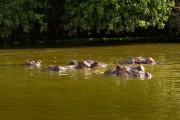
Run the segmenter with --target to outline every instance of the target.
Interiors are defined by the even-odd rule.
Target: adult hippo
[[[56,71],[63,72],[69,70],[78,69],[82,69],[89,68],[90,67],[89,63],[85,62],[87,61],[78,62],[74,60],[72,60],[68,63],[70,64],[66,66],[54,65],[49,65],[47,68],[48,71]]]
[[[141,65],[135,67],[131,67],[129,70],[129,75],[130,77],[134,77],[143,78],[141,79],[146,78],[151,78],[152,76],[149,72],[145,72],[145,68]]]
[[[133,59],[128,59],[124,61],[120,62],[117,63],[121,64],[149,64],[154,65],[152,64],[157,64],[157,62],[151,57],[143,58],[145,57],[138,56],[140,57],[131,58]]]
[[[78,62],[74,60],[71,60],[69,64],[70,65],[74,65],[74,68],[77,69],[91,68],[106,68],[108,65],[102,62],[95,61],[91,60],[85,60]]]
[[[127,76],[129,73],[128,74],[129,68],[125,66],[121,66],[118,64],[116,64],[116,66],[104,72],[104,74],[113,75],[123,75]]]
[[[70,65],[65,66],[55,65],[50,65],[46,68],[48,72],[49,71],[55,71],[64,72],[68,70],[79,69],[87,68],[88,67],[85,62],[76,62],[75,60],[71,60],[69,64]]]
[[[113,75],[121,76],[132,77],[144,79],[145,78],[151,78],[152,76],[150,73],[146,72],[145,73],[145,68],[141,65],[133,67],[125,66],[121,66],[118,64],[117,63],[115,67],[110,69],[110,70],[104,72],[104,74]]]
[[[34,62],[36,61],[25,61],[25,63],[24,64],[29,67],[40,67],[41,65],[41,61],[40,60],[38,61]]]
[[[48,71],[55,71],[64,72],[71,69],[70,67],[63,66],[55,65],[49,65],[47,68]],[[72,69],[73,69],[74,68],[72,68]]]
[[[71,66],[73,66],[74,69],[81,69],[90,68],[90,64],[88,62],[84,61],[76,62],[78,61],[72,60],[69,62],[70,67]]]

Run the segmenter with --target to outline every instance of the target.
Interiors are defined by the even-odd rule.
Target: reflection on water
[[[180,119],[180,54],[180,44],[142,44],[140,45],[129,45],[117,46],[95,47],[79,48],[45,49],[8,50],[0,50],[0,119],[5,120],[70,120],[74,119],[83,120],[100,120],[98,119],[107,120],[176,120]],[[152,57],[157,61],[162,63],[158,65],[144,65],[147,71],[153,74],[152,79],[147,79],[141,80],[137,78],[129,78],[113,76],[102,75],[103,72],[108,69],[78,70],[74,70],[61,73],[62,72],[50,72],[46,71],[46,67],[51,64],[58,65],[67,65],[71,59],[79,61],[85,59],[90,59],[104,62],[109,64],[111,69],[115,61],[122,60],[136,56]],[[43,62],[41,68],[30,68],[23,66],[24,60],[40,60]]]

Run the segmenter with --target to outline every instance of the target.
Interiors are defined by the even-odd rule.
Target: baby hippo
[[[151,65],[156,64],[158,63],[156,62],[155,61],[152,57],[145,58],[140,56],[139,56],[140,57],[131,58],[133,59],[128,59],[124,61],[120,62],[117,63],[122,64],[153,64]]]
[[[25,63],[23,63],[27,66],[32,67],[40,67],[41,65],[41,61],[40,60],[36,62],[34,61],[25,61]]]

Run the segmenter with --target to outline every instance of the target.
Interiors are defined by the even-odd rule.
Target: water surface
[[[179,120],[180,118],[180,44],[137,44],[135,45],[107,46],[101,47],[64,48],[19,49],[0,50],[0,119],[5,120]],[[157,61],[161,62],[161,64],[155,65],[144,65],[147,71],[153,74],[152,79],[145,79],[143,80],[135,78],[128,78],[113,76],[102,75],[103,72],[108,69],[78,70],[69,71],[64,73],[54,72],[47,72],[46,67],[51,64],[60,65],[67,65],[69,61],[73,59],[78,61],[86,59],[90,59],[104,62],[110,65],[110,67],[114,66],[114,62],[136,56],[152,57]],[[28,68],[23,66],[24,60],[42,60],[42,68]]]

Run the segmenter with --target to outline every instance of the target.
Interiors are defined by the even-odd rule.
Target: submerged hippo
[[[145,73],[145,68],[141,65],[134,67],[120,66],[119,64],[115,64],[117,65],[113,68],[109,70],[104,72],[104,74],[112,75],[116,75],[118,76],[120,75],[128,77],[132,77],[143,78],[141,79],[146,78],[151,78],[152,76],[150,73],[146,72]]]
[[[131,67],[129,70],[129,76],[132,77],[145,78],[151,78],[152,76],[149,72],[145,72],[145,68],[141,65],[138,66],[134,67]]]
[[[90,64],[88,62],[84,61],[76,62],[78,61],[72,60],[69,62],[69,65],[73,66],[74,69],[79,69],[90,68]]]
[[[95,67],[100,68],[104,68],[108,65],[107,64],[100,62],[90,60],[86,60],[78,62],[74,60],[72,60],[68,63],[70,64],[66,66],[53,65],[49,65],[47,68],[48,71],[61,71],[61,72],[74,69],[80,69],[93,68],[97,68]]]
[[[75,61],[71,61],[71,63],[70,64],[66,66],[54,65],[49,65],[47,68],[48,71],[55,71],[64,72],[64,71],[76,69],[77,66]]]
[[[38,61],[34,62],[36,61],[25,61],[25,63],[23,63],[27,66],[32,67],[40,67],[41,65],[41,61],[40,60]]]
[[[131,58],[133,59],[128,59],[124,61],[120,62],[117,63],[122,64],[153,64],[151,65],[156,64],[158,63],[156,62],[155,61],[152,57],[145,58],[140,56],[139,56],[140,57]]]
[[[55,71],[64,72],[71,69],[69,66],[69,68],[64,66],[54,65],[49,65],[47,68],[48,71]]]
[[[90,68],[106,68],[108,65],[102,62],[95,61],[91,60],[86,60],[78,62],[74,60],[71,60],[69,64],[70,65],[74,65],[74,68],[77,69]]]
[[[128,72],[128,68],[124,66],[120,66],[118,63],[115,67],[108,70],[104,72],[104,74],[113,75],[128,75],[129,73]]]

